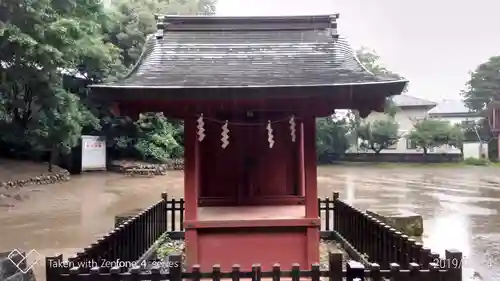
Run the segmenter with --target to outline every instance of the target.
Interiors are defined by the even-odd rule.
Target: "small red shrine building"
[[[163,112],[165,116],[183,119],[185,123],[185,202],[186,254],[188,266],[200,263],[202,270],[209,270],[215,264],[220,264],[223,270],[229,270],[234,263],[240,264],[243,270],[250,270],[253,263],[260,263],[266,271],[279,262],[284,269],[295,263],[303,265],[319,262],[319,237],[320,223],[318,210],[315,141],[315,118],[333,115],[335,109],[357,109],[364,118],[373,110],[382,111],[386,97],[400,94],[408,81],[373,75],[362,66],[347,43],[337,36],[337,15],[320,16],[254,17],[173,16],[159,17],[157,34],[148,38],[141,57],[129,75],[119,82],[92,86],[94,96],[114,103],[119,114],[137,117],[140,112]]]

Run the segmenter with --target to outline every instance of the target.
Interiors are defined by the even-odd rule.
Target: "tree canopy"
[[[99,83],[108,79],[115,79],[126,72],[137,60],[147,35],[154,32],[156,28],[154,17],[154,13],[181,14],[214,13],[214,1],[206,0],[150,1],[152,0],[114,1],[111,9],[105,9],[101,0],[63,0],[51,1],[47,0],[31,1],[5,0],[0,3],[0,150],[14,151],[19,155],[24,154],[30,156],[37,153],[43,154],[49,151],[54,155],[59,152],[66,153],[78,144],[82,133],[96,133],[110,135],[103,130],[120,127],[123,123],[88,100],[86,84]],[[168,151],[161,155],[169,156],[181,151],[170,138],[166,143],[158,143],[158,134],[145,132],[144,123],[154,123],[158,129],[158,133],[178,137],[178,133],[165,131],[182,128],[181,124],[167,125],[164,117],[153,115],[140,122],[132,124],[140,134],[133,136],[143,138],[135,141],[134,149],[148,157],[155,153],[153,147],[159,145]]]
[[[464,135],[462,128],[458,125],[451,125],[448,121],[444,121],[432,119],[425,119],[416,123],[407,138],[411,142],[418,148],[422,149],[424,154],[428,154],[429,150],[446,144],[456,146],[457,148],[462,149]]]
[[[329,158],[328,155],[338,155],[343,154],[352,146],[358,146],[358,139],[362,140],[362,149],[372,149],[377,153],[386,148],[396,143],[399,139],[398,134],[399,125],[395,122],[393,118],[399,109],[389,98],[386,103],[385,111],[389,119],[375,122],[371,124],[366,123],[362,125],[358,112],[354,111],[343,118],[326,117],[317,119],[317,139],[316,143],[318,159],[322,161]],[[389,70],[380,63],[380,58],[376,52],[365,47],[356,51],[358,58],[363,66],[373,74],[401,78],[401,76]]]
[[[19,157],[22,153],[26,156],[67,153],[78,144],[82,134],[98,134],[106,137],[112,155],[158,160],[179,156],[183,153],[182,146],[183,124],[154,113],[145,113],[135,122],[127,118],[115,116],[102,104],[97,104],[88,98],[88,84],[117,79],[126,73],[137,63],[147,37],[156,31],[155,14],[213,14],[215,10],[215,0],[114,0],[111,7],[105,9],[101,0],[49,0],[29,1],[5,0],[0,3],[0,130],[0,150],[13,151]],[[348,148],[359,128],[359,117],[353,114],[345,118],[324,118],[318,120],[318,156],[333,153],[343,154]],[[359,58],[365,67],[375,74],[400,77],[382,66],[378,56],[374,51],[364,48],[358,51]]]
[[[402,78],[402,76],[393,72],[387,68],[382,64],[380,60],[380,56],[377,54],[375,50],[370,49],[366,47],[362,47],[355,52],[359,60],[364,67],[371,72],[376,75],[382,75],[395,78]]]
[[[205,14],[213,14],[215,11],[215,0],[115,0],[109,12],[110,20],[109,30],[106,33],[107,40],[117,46],[121,51],[123,65],[128,68],[132,67],[138,60],[147,36],[156,32],[156,21],[154,17],[158,14],[163,15],[180,15]]]
[[[384,149],[386,149],[398,143],[399,139],[399,125],[392,117],[389,116],[385,119],[373,121],[372,123],[366,123],[360,126],[358,130],[358,137],[362,140],[361,144],[361,148],[373,150],[377,155]]]
[[[461,93],[468,108],[475,112],[479,112],[487,108],[487,106],[494,98],[499,96],[500,92],[500,56],[493,56],[486,62],[479,65],[474,71],[470,73],[470,78],[466,84],[466,88]]]

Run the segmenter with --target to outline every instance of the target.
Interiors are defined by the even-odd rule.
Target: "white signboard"
[[[104,140],[101,140],[99,136],[82,136],[82,159],[81,157],[82,165],[82,171],[89,170],[106,170],[106,144]]]
[[[484,157],[488,157],[487,153],[488,151],[488,145],[484,142],[482,145],[478,142],[474,142],[472,143],[464,143],[463,146],[463,155],[464,159],[471,158],[482,158],[482,154],[484,154]]]

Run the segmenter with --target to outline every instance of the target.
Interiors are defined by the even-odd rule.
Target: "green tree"
[[[85,107],[80,106],[80,101],[62,88],[62,73],[69,71],[87,76],[91,79],[98,80],[108,75],[112,65],[119,65],[119,50],[110,43],[104,43],[102,34],[104,15],[100,1],[67,0],[51,1],[47,0],[33,1],[24,1],[21,6],[18,1],[8,0],[0,2],[0,45],[3,49],[0,53],[0,101],[3,111],[0,115],[4,117],[0,122],[3,129],[0,138],[3,142],[20,148],[29,154],[31,150],[49,150],[60,149],[62,153],[69,147],[75,145],[74,138],[78,139],[83,126],[96,124],[95,119]]]
[[[380,56],[373,50],[366,47],[362,47],[356,51],[356,55],[363,66],[369,71],[376,75],[381,75],[394,78],[401,78],[403,77],[391,71],[384,66],[380,62]]]
[[[318,118],[316,121],[317,134],[316,135],[316,147],[318,160],[321,162],[328,162],[330,157],[333,155],[340,155],[344,154],[349,147],[349,142],[348,137],[350,133],[348,121],[346,118],[335,120],[331,117],[325,117],[323,118]]]
[[[213,14],[215,10],[215,0],[175,0],[171,1],[163,0],[158,1],[150,0],[116,0],[109,11],[110,19],[106,40],[120,49],[123,65],[129,69],[136,64],[142,52],[147,36],[156,33],[156,25],[155,14],[179,15],[194,14]],[[117,157],[130,157],[161,161],[165,159],[182,155],[183,135],[183,126],[181,121],[168,120],[161,115],[155,114],[145,114],[135,123],[127,118],[121,118],[113,116],[108,113],[101,123],[104,128],[103,132],[112,148],[111,154]]]
[[[455,147],[459,149],[460,149],[461,154],[463,155],[463,144],[465,136],[464,135],[464,131],[463,127],[459,124],[454,124],[456,125],[450,126],[448,136],[448,140],[447,144]]]
[[[415,124],[412,130],[407,137],[409,141],[416,145],[419,148],[423,150],[424,155],[427,155],[430,148],[438,147],[444,144],[448,144],[450,141],[451,126],[448,121],[443,121],[431,119],[424,119]]]
[[[156,32],[156,23],[155,14],[170,15],[215,14],[215,0],[115,0],[110,11],[111,23],[109,27],[108,40],[120,48],[124,66],[131,68],[138,60],[143,48],[147,36]]]
[[[492,100],[500,94],[500,56],[493,56],[486,62],[479,65],[474,71],[470,73],[470,78],[466,84],[466,88],[461,93],[468,108],[476,112],[482,112]]]
[[[354,146],[358,147],[358,133],[361,126],[361,119],[357,110],[352,110],[344,121],[340,123],[332,122],[331,118],[323,119],[318,119],[317,126],[317,132],[318,138],[317,142],[318,150],[317,155],[332,153],[331,143],[333,143],[330,134],[337,134],[333,131],[338,130],[340,131],[340,135],[337,135],[337,141],[334,143],[346,143],[350,146]],[[380,63],[380,57],[373,50],[363,47],[357,51],[357,56],[363,66],[371,72],[377,75],[383,75],[393,77],[401,78],[400,76],[392,72]],[[390,116],[394,116],[400,109],[388,98],[386,105],[386,113]],[[339,151],[345,152],[347,148],[338,147],[341,149],[335,149],[336,153]],[[343,137],[339,136],[343,133]]]
[[[89,126],[93,128],[99,128],[98,119],[85,108],[77,96],[61,89],[55,91],[56,98],[54,99],[56,103],[49,105],[49,109],[41,111],[41,115],[36,126],[34,137],[33,148],[40,150],[49,150],[51,155],[49,163],[49,171],[52,171],[52,166],[56,159],[58,153],[68,154],[72,148],[79,144],[82,131],[84,127]]]
[[[146,114],[142,114],[136,123],[143,137],[139,139],[135,146],[145,160],[149,159],[159,161],[164,161],[168,159],[181,157],[183,154],[183,147],[179,145],[175,138],[176,132],[175,127],[170,123],[167,120],[161,113],[148,113]]]
[[[400,113],[400,108],[392,101],[394,100],[389,99],[387,101],[386,99],[386,104],[384,109],[384,113],[388,115],[390,118],[394,118],[399,111]]]
[[[361,140],[361,148],[373,150],[377,154],[379,154],[381,150],[385,149],[395,144],[399,141],[399,134],[398,136],[399,125],[393,118],[389,117],[385,119],[373,121],[372,123],[367,123],[360,126],[358,130],[358,135]]]

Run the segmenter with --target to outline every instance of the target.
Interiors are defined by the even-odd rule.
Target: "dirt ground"
[[[440,167],[414,168],[405,166],[379,167],[364,166],[360,167],[327,166],[318,168],[318,195],[331,197],[333,192],[340,192],[340,198],[362,209],[408,211],[424,216],[424,245],[442,254],[445,249],[455,248],[464,251],[464,267],[474,267],[485,280],[500,280],[500,169],[485,167]],[[19,189],[21,200],[16,201],[14,206],[0,208],[0,252],[19,248],[25,250],[35,249],[43,255],[52,255],[63,253],[66,257],[80,250],[111,230],[114,225],[114,216],[134,209],[147,207],[159,200],[161,192],[168,192],[170,197],[183,197],[183,171],[169,171],[167,175],[152,178],[134,177],[102,172],[86,173],[80,176],[73,176],[70,182],[41,186],[29,186]],[[36,264],[35,271],[42,281],[44,271],[43,264]],[[33,167],[18,170],[37,170]]]
[[[39,163],[28,161],[23,161],[6,159],[0,158],[0,182],[27,179],[49,173],[48,170],[48,163]],[[55,166],[53,168],[55,172],[59,171],[59,167]]]

